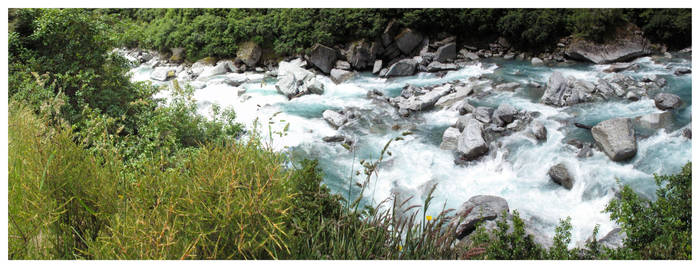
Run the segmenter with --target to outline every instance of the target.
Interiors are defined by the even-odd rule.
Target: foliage
[[[567,17],[569,30],[573,34],[581,38],[592,40],[598,42],[602,42],[613,33],[616,27],[621,25],[627,21],[622,9],[577,9]]]
[[[692,175],[691,163],[687,163],[679,174],[663,176],[655,176],[655,180],[658,187],[655,201],[644,200],[626,185],[622,190],[619,199],[612,200],[607,206],[605,211],[611,213],[611,219],[615,220],[627,235],[625,246],[631,250],[632,255],[626,258],[661,259],[691,259],[692,197],[691,189]]]

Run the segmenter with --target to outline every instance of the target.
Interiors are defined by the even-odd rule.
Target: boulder
[[[680,108],[682,104],[681,98],[678,96],[674,94],[668,93],[658,93],[654,98],[654,102],[657,108],[661,109],[662,110],[668,110]]]
[[[370,66],[372,60],[374,60],[374,57],[371,52],[371,44],[363,40],[352,43],[350,46],[347,53],[347,58],[351,66],[356,70],[362,70]]]
[[[459,116],[456,122],[454,127],[457,128],[460,133],[463,131],[466,126],[469,120],[474,119],[474,115],[472,114],[466,114],[468,115]]]
[[[406,98],[401,96],[397,105],[400,109],[404,109],[412,111],[419,111],[426,110],[432,108],[435,103],[442,97],[448,94],[451,90],[451,84],[444,84],[444,85],[436,87],[424,94],[420,95],[413,95]]]
[[[531,123],[532,131],[532,132],[536,139],[542,141],[546,141],[547,139],[547,130],[543,123],[539,121],[535,121]]]
[[[609,63],[629,61],[639,57],[648,55],[652,53],[650,42],[640,34],[636,34],[637,30],[632,29],[618,29],[617,34],[612,41],[605,43],[597,43],[589,40],[581,39],[576,39],[571,42],[565,50],[565,55],[570,58],[577,60],[592,62],[598,64],[605,64]],[[635,26],[627,25],[627,28]]]
[[[465,99],[462,104],[459,108],[459,114],[462,115],[470,113],[472,113],[476,108],[473,106]]]
[[[453,223],[459,222],[455,234],[458,239],[461,239],[465,237],[475,230],[478,224],[484,221],[499,220],[502,215],[509,212],[508,204],[506,200],[498,196],[482,195],[478,195],[470,198],[467,202],[463,203],[457,211]]]
[[[341,60],[337,60],[335,65],[335,69],[346,70],[351,70],[352,68],[349,62]]]
[[[574,180],[570,175],[564,163],[559,163],[549,169],[548,174],[552,181],[560,185],[569,190],[571,190],[573,186]]]
[[[446,108],[467,97],[472,91],[472,87],[470,86],[456,86],[455,88],[455,92],[449,94],[440,98],[434,105],[442,108]]]
[[[477,158],[487,153],[489,149],[483,137],[482,128],[482,124],[475,119],[469,119],[466,124],[458,140],[457,150],[460,155],[460,158],[467,160],[472,160]]]
[[[307,91],[308,89],[309,93],[321,95],[324,93],[325,89],[325,85],[318,80],[319,79],[313,78],[308,82]]]
[[[399,50],[405,55],[411,55],[413,51],[423,40],[423,36],[410,28],[406,28],[399,33],[399,34],[395,36],[394,41]]]
[[[450,70],[454,70],[458,69],[458,65],[451,63],[443,63],[436,61],[434,61],[429,64],[428,64],[426,68],[428,72],[446,71]]]
[[[221,61],[214,66],[214,67],[206,69],[199,74],[198,78],[199,80],[211,77],[212,76],[221,75],[226,74],[229,70],[227,62]]]
[[[542,103],[556,106],[566,106],[588,101],[592,100],[592,93],[595,89],[595,86],[587,82],[581,81],[577,81],[574,77],[564,78],[560,72],[557,71],[553,72],[548,81],[547,86],[541,100]]]
[[[334,83],[339,84],[349,79],[354,76],[354,72],[345,70],[337,69],[332,69],[330,73],[331,78]]]
[[[533,57],[531,60],[531,64],[534,66],[539,66],[544,64],[544,61],[541,59],[537,57]]]
[[[166,81],[176,76],[175,73],[175,68],[171,67],[155,67],[150,76],[152,80],[162,81]]]
[[[248,41],[241,44],[236,54],[237,58],[249,67],[255,67],[261,57],[262,53],[262,48],[256,43],[252,41]]]
[[[392,19],[387,25],[381,36],[381,40],[383,44],[384,47],[388,47],[389,45],[393,43],[394,36],[398,33],[399,28],[398,24],[395,19]]]
[[[373,74],[378,75],[382,68],[382,60],[375,60],[372,71]]]
[[[438,48],[436,52],[436,56],[435,60],[439,62],[450,62],[454,60],[456,58],[457,54],[456,47],[456,43],[452,42],[447,44],[446,44]]]
[[[395,63],[389,67],[387,72],[385,75],[386,77],[407,76],[413,75],[415,73],[418,63],[413,59],[404,59]]]
[[[493,122],[497,125],[502,127],[505,126],[513,121],[518,112],[513,106],[507,103],[501,103],[493,113]]]
[[[337,112],[330,110],[326,110],[322,113],[322,117],[333,127],[337,129],[337,128],[341,126],[347,122],[347,118],[343,115]]]
[[[292,75],[286,75],[280,77],[275,85],[276,90],[281,94],[291,99],[291,98],[295,97],[298,93],[298,88],[300,85],[300,81],[296,80],[294,76]]]
[[[626,118],[613,118],[599,123],[592,128],[591,132],[595,141],[611,160],[616,161],[625,161],[634,157],[637,152],[637,145],[633,127],[630,119]]]
[[[473,112],[475,119],[483,123],[487,124],[491,122],[491,118],[493,111],[493,109],[488,107],[477,107]]]
[[[335,49],[320,44],[316,44],[311,50],[309,57],[309,62],[326,74],[329,74],[335,63],[337,59],[337,53]]]
[[[458,129],[453,127],[449,127],[444,131],[441,144],[440,145],[440,149],[445,150],[455,150],[457,149],[458,139],[461,133]]]
[[[599,245],[603,246],[610,249],[616,249],[624,246],[624,241],[627,237],[626,233],[620,228],[614,228],[614,229],[610,231],[610,232],[600,239],[598,241]]]
[[[464,57],[465,58],[470,60],[475,61],[479,59],[479,55],[473,52],[472,52],[465,50],[460,50],[460,52]]]

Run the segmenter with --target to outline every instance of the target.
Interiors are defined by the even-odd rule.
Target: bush
[[[692,197],[691,189],[692,175],[691,163],[687,163],[679,174],[664,176],[655,176],[656,183],[659,188],[656,193],[656,200],[652,201],[643,199],[627,186],[622,189],[619,199],[612,200],[604,211],[611,213],[611,219],[615,220],[626,234],[625,247],[629,249],[623,257],[635,259],[691,259]]]

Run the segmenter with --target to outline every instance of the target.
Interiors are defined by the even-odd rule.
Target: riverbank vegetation
[[[630,22],[636,24],[652,42],[663,43],[674,49],[690,47],[691,9],[106,9],[96,11],[104,16],[111,28],[120,33],[119,38],[120,46],[138,47],[166,52],[171,48],[182,47],[187,51],[187,58],[192,62],[208,56],[223,58],[233,57],[240,43],[251,40],[280,56],[293,55],[300,53],[318,43],[329,45],[344,44],[364,38],[371,40],[380,35],[390,20],[395,19],[400,26],[412,28],[436,38],[440,35],[454,35],[461,41],[473,45],[485,45],[502,35],[520,50],[538,52],[555,47],[560,38],[571,35],[602,42],[618,27]]]
[[[251,129],[243,129],[232,110],[213,109],[210,119],[199,114],[190,89],[173,83],[173,98],[168,102],[153,95],[160,89],[146,83],[130,83],[126,60],[109,52],[113,47],[128,45],[165,49],[174,46],[197,48],[194,58],[206,55],[228,56],[240,40],[252,38],[281,53],[294,53],[319,39],[334,42],[344,34],[352,38],[375,33],[393,13],[405,24],[419,28],[460,23],[483,35],[500,26],[514,33],[520,23],[485,25],[495,12],[506,12],[514,20],[529,25],[532,13],[519,10],[189,10],[134,10],[27,9],[10,11],[12,28],[9,33],[8,220],[8,259],[575,259],[640,258],[689,259],[691,255],[691,169],[688,163],[678,175],[657,177],[660,188],[654,201],[643,200],[627,187],[606,209],[628,235],[623,248],[609,250],[591,240],[584,249],[568,249],[571,225],[565,220],[558,226],[552,248],[544,249],[525,233],[522,219],[514,212],[512,226],[504,220],[492,234],[480,228],[472,243],[456,243],[448,211],[438,215],[425,215],[431,195],[421,207],[403,208],[399,200],[386,200],[385,209],[366,207],[330,192],[322,183],[323,176],[314,160],[290,159],[288,155],[274,151]],[[539,11],[555,17],[571,11]],[[451,17],[439,12],[463,12],[462,16]],[[366,185],[372,179],[373,169],[368,169]],[[646,16],[657,23],[655,11]],[[526,40],[547,40],[527,35]]]

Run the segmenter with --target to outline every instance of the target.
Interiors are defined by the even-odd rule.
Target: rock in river
[[[469,119],[466,123],[461,135],[458,140],[457,151],[461,154],[461,158],[468,160],[472,160],[477,158],[487,153],[488,151],[488,147],[483,137],[482,128],[482,124],[475,119]]]
[[[633,158],[637,152],[637,145],[631,120],[628,118],[613,118],[599,123],[592,128],[591,130],[593,137],[596,142],[603,150],[610,159],[614,161],[624,161]]]
[[[322,115],[322,116],[329,124],[335,128],[337,128],[341,126],[347,122],[347,118],[343,115],[337,112],[330,110],[325,110]]]
[[[478,223],[490,220],[497,220],[503,215],[504,211],[508,213],[509,209],[507,201],[501,197],[488,195],[478,195],[472,197],[466,202],[461,205],[455,216],[455,222],[461,218],[459,224],[456,229],[456,237],[460,240],[475,230]]]
[[[564,163],[559,163],[549,169],[548,174],[551,179],[556,183],[560,185],[569,190],[571,190],[573,186],[574,180],[570,175]]]
[[[654,98],[654,100],[656,107],[662,110],[667,110],[679,108],[681,106],[682,102],[679,96],[669,93],[658,93]]]

